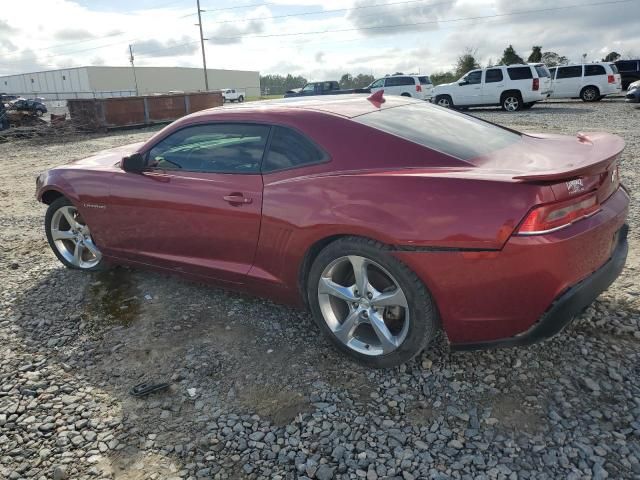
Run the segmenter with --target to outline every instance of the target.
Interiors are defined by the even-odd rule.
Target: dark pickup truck
[[[285,98],[296,97],[323,95],[348,94],[355,93],[370,93],[370,89],[367,88],[363,89],[340,89],[339,83],[336,81],[323,81],[321,82],[314,82],[308,83],[300,89],[296,89],[287,91],[284,96]]]

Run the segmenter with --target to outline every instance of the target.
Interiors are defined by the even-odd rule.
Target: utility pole
[[[208,39],[203,38],[203,29],[202,25],[201,14],[204,10],[201,10],[200,5],[200,0],[197,0],[197,6],[198,22],[197,26],[199,26],[201,44],[203,65],[205,86],[205,91],[209,90],[207,69],[206,62],[205,46],[204,41]]]
[[[132,46],[133,45],[129,44],[130,58],[129,58],[133,71],[133,73],[135,85],[136,96],[139,96],[138,84],[137,79],[134,62],[134,58]]]

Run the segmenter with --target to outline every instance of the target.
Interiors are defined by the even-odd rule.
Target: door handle
[[[252,202],[252,198],[246,197],[241,193],[233,193],[231,194],[223,197],[224,200],[233,205],[240,204],[251,204]]]

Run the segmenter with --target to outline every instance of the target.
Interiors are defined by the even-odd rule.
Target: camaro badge
[[[83,206],[86,208],[99,209],[105,209],[107,205],[101,204],[87,203],[83,203]]]
[[[572,194],[580,192],[584,190],[584,186],[581,178],[569,181],[565,182],[569,193]]]

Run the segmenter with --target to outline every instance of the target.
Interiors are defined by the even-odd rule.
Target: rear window
[[[428,76],[422,76],[418,77],[420,84],[423,85],[431,84],[432,83],[429,78]]]
[[[605,68],[601,65],[585,65],[585,70],[584,74],[585,76],[589,76],[606,75],[606,73]]]
[[[414,85],[415,81],[413,77],[388,77],[386,81],[386,86],[399,86]]]
[[[517,133],[473,117],[431,105],[418,103],[404,106],[378,110],[374,112],[356,117],[352,120],[402,138],[462,160],[466,160],[498,150],[518,141],[521,136]]]
[[[541,78],[550,76],[550,74],[546,67],[544,66],[536,66],[535,68],[538,75]]]
[[[513,80],[532,79],[533,75],[530,67],[512,67],[507,69],[510,79]]]

